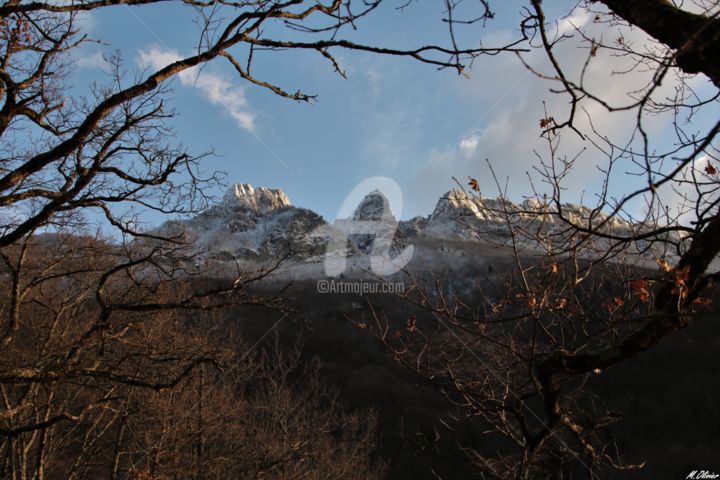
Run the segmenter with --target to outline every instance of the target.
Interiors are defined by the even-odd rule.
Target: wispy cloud
[[[184,86],[196,88],[207,101],[219,107],[236,122],[239,127],[254,133],[256,116],[252,111],[246,98],[244,89],[237,85],[221,74],[200,70],[197,66],[178,73],[179,82]],[[139,52],[139,62],[142,67],[147,68],[159,69],[183,58],[177,51],[155,46]]]
[[[95,69],[104,70],[108,69],[109,65],[99,48],[82,51],[76,56],[75,61],[78,68],[94,70]]]
[[[474,154],[477,149],[479,144],[479,137],[474,134],[460,140],[459,147],[460,151],[466,156]]]

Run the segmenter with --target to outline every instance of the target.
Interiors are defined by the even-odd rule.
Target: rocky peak
[[[355,220],[369,221],[390,220],[395,220],[390,208],[388,200],[382,192],[376,189],[365,196],[354,212],[352,219]]]
[[[350,218],[338,221],[358,221],[361,228],[348,235],[350,242],[341,255],[362,255],[371,253],[378,238],[392,241],[391,252],[399,252],[407,246],[428,241],[432,249],[436,242],[457,241],[470,242],[490,240],[495,245],[510,244],[508,222],[518,227],[516,231],[530,234],[528,238],[518,237],[514,239],[532,250],[538,250],[538,239],[555,231],[557,242],[567,241],[563,232],[567,230],[552,212],[552,207],[537,199],[530,199],[518,204],[501,199],[484,198],[454,188],[439,199],[432,215],[398,222],[391,211],[388,198],[377,189],[364,197]],[[292,207],[287,196],[281,189],[255,188],[247,184],[234,184],[226,194],[222,203],[191,219],[168,222],[161,227],[164,234],[183,235],[189,243],[195,243],[208,259],[269,259],[292,252],[295,259],[314,262],[336,253],[326,251],[332,231],[321,217],[310,210]],[[564,217],[580,223],[591,221],[606,230],[620,231],[647,228],[641,225],[615,218],[608,222],[607,214],[580,205],[562,204],[562,210]],[[592,244],[593,250],[603,251],[607,243],[600,239]]]
[[[480,214],[475,200],[460,189],[456,188],[440,197],[430,218],[435,220],[440,219],[445,219],[461,217],[476,217]]]
[[[232,185],[223,198],[223,206],[228,209],[233,210],[249,210],[257,214],[264,214],[283,207],[291,206],[290,200],[282,190],[262,187],[254,188],[248,184],[239,183]]]

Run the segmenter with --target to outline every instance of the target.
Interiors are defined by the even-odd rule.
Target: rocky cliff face
[[[302,256],[318,255],[323,251],[325,243],[321,239],[307,234],[325,223],[321,216],[307,209],[293,207],[287,195],[281,189],[255,188],[247,184],[234,184],[225,194],[220,204],[213,206],[194,218],[186,221],[167,222],[160,228],[175,234],[182,233],[188,241],[194,244],[206,258],[221,260],[271,258],[288,254]]]
[[[456,235],[466,238],[485,234],[503,237],[509,235],[509,224],[517,230],[536,235],[558,235],[567,228],[566,223],[559,219],[556,213],[550,213],[556,210],[545,203],[533,199],[518,203],[469,195],[461,190],[455,189],[442,196],[428,220],[427,233],[438,235]],[[565,204],[560,208],[565,218],[579,225],[590,225],[603,231],[628,234],[632,229],[643,228],[617,218],[610,219],[606,213],[594,210],[584,206],[569,204]]]
[[[367,229],[372,233],[358,233],[349,235],[349,239],[351,243],[361,253],[371,253],[376,238],[392,243],[398,223],[391,211],[388,200],[383,193],[378,190],[374,190],[364,197],[354,212],[351,219],[356,222],[371,222],[360,228],[362,230]]]
[[[365,196],[354,212],[352,218],[353,220],[366,221],[384,221],[397,222],[393,214],[392,214],[388,200],[383,193],[378,190],[374,190]]]
[[[234,184],[227,192],[223,198],[222,206],[229,210],[246,210],[254,213],[258,215],[263,215],[282,208],[291,206],[290,200],[282,190],[261,187],[255,188],[248,184]]]

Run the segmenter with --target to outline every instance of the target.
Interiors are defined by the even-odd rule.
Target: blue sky
[[[228,182],[282,188],[295,205],[311,208],[328,219],[334,218],[346,195],[363,179],[377,175],[389,176],[401,186],[405,201],[403,218],[430,213],[439,196],[454,186],[453,175],[465,184],[468,174],[479,179],[485,196],[497,196],[485,160],[489,160],[502,180],[510,178],[510,197],[520,201],[529,191],[526,173],[535,159],[534,149],[544,152],[537,121],[543,117],[544,100],[555,117],[562,117],[567,99],[548,93],[549,84],[532,77],[512,55],[478,59],[468,78],[407,59],[336,50],[337,57],[350,78],[344,80],[333,72],[329,62],[314,52],[269,52],[257,59],[254,74],[293,92],[299,89],[319,97],[313,104],[295,103],[242,81],[223,60],[210,64],[197,76],[189,75],[173,80],[174,93],[170,102],[179,114],[171,123],[180,141],[195,153],[213,148],[218,156],[206,159],[205,170],[226,170]],[[189,55],[196,45],[199,31],[192,9],[165,4],[140,8],[120,7],[94,12],[84,20],[91,37],[103,39],[103,45],[87,44],[78,55],[77,81],[82,84],[102,76],[101,56],[119,49],[129,71],[169,63],[174,55]],[[394,7],[402,2],[390,2],[359,23],[359,30],[345,35],[354,41],[397,47],[409,47],[432,42],[448,45],[447,31],[441,20],[443,2],[421,1],[400,12]],[[517,37],[521,9],[526,2],[506,1],[493,4],[497,17],[484,28],[479,25],[466,28],[459,39],[467,46],[499,44]],[[570,178],[569,200],[587,199],[599,184],[594,166],[599,160],[590,152],[581,156],[575,177]],[[621,100],[631,80],[615,77],[610,85],[598,80],[598,88]],[[570,43],[561,54],[570,66],[582,65],[588,51]],[[548,3],[548,17],[555,18],[571,11],[575,2],[559,1]],[[598,111],[598,122],[620,136],[628,119],[602,118]],[[567,134],[567,155],[581,151],[586,145]],[[539,51],[529,55],[527,60],[541,68],[546,66]],[[667,125],[659,120],[651,133],[662,139]],[[617,192],[629,186],[627,175],[618,176]],[[599,58],[597,70],[603,72],[611,60]],[[576,14],[572,24],[588,20]]]

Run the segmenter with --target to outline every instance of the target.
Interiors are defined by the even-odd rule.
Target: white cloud
[[[178,77],[182,85],[198,89],[203,97],[211,103],[219,107],[234,120],[242,128],[251,132],[255,132],[255,114],[251,111],[245,95],[244,89],[234,84],[223,75],[205,71],[201,71],[197,66],[178,73]],[[140,66],[149,67],[157,70],[181,59],[181,55],[177,51],[153,47],[148,50],[140,51]]]
[[[558,22],[555,32],[558,36],[574,33],[577,29],[580,29],[589,23],[591,17],[591,13],[584,9],[576,9],[572,14],[565,17]]]
[[[474,135],[470,136],[462,139],[459,144],[459,148],[462,153],[467,156],[472,155],[477,149],[479,142],[478,137]]]
[[[255,125],[255,115],[250,111],[244,94],[244,90],[240,89],[229,81],[219,75],[202,73],[197,78],[194,84],[210,102],[221,107],[243,128],[250,131],[254,131]],[[183,77],[181,77],[181,81],[185,84]]]
[[[149,51],[141,50],[139,62],[142,67],[150,67],[157,70],[182,59],[182,56],[177,51],[168,49],[163,49],[156,47],[151,47]]]
[[[88,69],[95,69],[106,70],[109,66],[104,57],[102,53],[98,48],[93,51],[87,52],[83,52],[78,56],[76,58],[76,64],[79,68]]]

